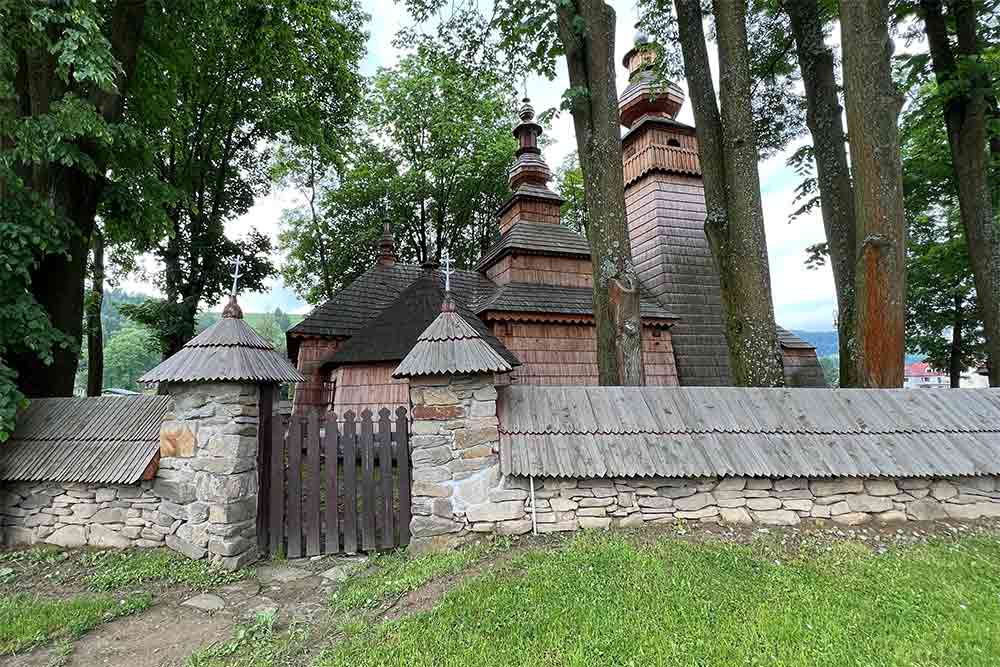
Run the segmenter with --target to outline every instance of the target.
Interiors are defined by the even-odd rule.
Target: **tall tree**
[[[630,240],[625,212],[621,138],[615,73],[615,11],[602,0],[568,0],[557,4],[558,32],[565,54],[571,87],[567,99],[573,118],[588,213],[587,222],[594,276],[593,285],[593,306],[598,344],[597,359],[600,383],[607,385],[644,385],[639,304],[639,283],[632,261]]]
[[[395,238],[397,260],[407,262],[437,261],[446,249],[459,267],[471,267],[499,235],[494,212],[509,195],[507,171],[517,148],[511,132],[512,93],[496,72],[466,66],[446,55],[421,48],[394,67],[382,69],[373,77],[352,149],[338,177],[321,180],[318,195],[308,188],[304,192],[307,205],[285,212],[278,242],[285,254],[283,277],[299,296],[311,303],[321,302],[373,265],[384,226],[388,223]]]
[[[124,98],[132,82],[147,6],[143,0],[43,3],[6,0],[0,2],[0,166],[0,199],[17,205],[16,220],[3,216],[15,243],[3,245],[2,253],[22,253],[0,265],[16,266],[18,288],[3,298],[5,315],[21,319],[29,313],[38,320],[26,328],[13,328],[14,335],[27,336],[24,342],[0,342],[0,352],[12,366],[0,369],[4,387],[16,371],[20,392],[28,396],[72,394],[82,332],[85,275],[96,211],[117,140]],[[0,388],[0,395],[15,398],[14,389]]]
[[[854,387],[854,364],[852,347],[855,336],[855,266],[856,240],[853,185],[848,165],[846,145],[833,51],[825,43],[825,25],[829,18],[818,0],[784,0],[783,7],[790,19],[807,105],[807,123],[813,140],[812,153],[816,168],[816,184],[827,242],[825,248],[830,258],[838,306],[837,322],[840,366],[839,376],[840,386]]]
[[[226,223],[247,212],[257,197],[267,192],[271,182],[272,147],[278,142],[319,147],[325,156],[339,149],[359,98],[358,62],[363,50],[362,15],[353,0],[324,0],[315,4],[286,0],[264,4],[251,0],[231,0],[210,4],[191,2],[181,11],[153,23],[140,58],[134,102],[129,108],[129,121],[143,139],[142,147],[150,156],[138,173],[125,173],[121,186],[136,178],[154,178],[161,195],[161,227],[136,249],[153,252],[165,271],[156,278],[165,298],[129,315],[160,333],[164,355],[175,353],[194,333],[199,304],[214,304],[227,292],[234,259],[242,260],[242,289],[257,290],[272,272],[270,239],[252,230],[241,242],[226,236]],[[137,212],[125,206],[115,211],[118,225],[127,224],[131,215],[147,215],[145,206]]]
[[[715,96],[704,33],[701,3],[697,0],[674,0],[685,72],[694,112],[707,209],[705,229],[719,272],[727,338],[734,378],[738,384],[749,386],[781,386],[784,380],[780,349],[778,345],[774,317],[757,166],[757,144],[751,112],[751,84],[746,27],[746,4],[742,0],[720,1],[714,4],[720,68],[720,109]]]
[[[941,0],[921,0],[920,5],[934,73],[943,102],[942,109],[953,167],[960,213],[974,275],[979,309],[983,319],[989,363],[990,386],[1000,386],[1000,226],[994,208],[1000,186],[995,172],[991,173],[991,159],[1000,163],[1000,131],[989,127],[1000,122],[997,106],[997,94],[1000,66],[984,52],[979,26],[990,16],[996,21],[997,3],[968,0],[949,1],[947,14]]]
[[[581,234],[586,235],[587,225],[587,215],[586,202],[582,174],[577,156],[572,153],[557,170],[555,177],[558,192],[564,201],[560,210],[560,222]]]
[[[91,286],[87,301],[86,314],[87,349],[88,353],[87,374],[87,396],[99,396],[103,393],[104,379],[104,338],[102,316],[105,278],[104,239],[100,229],[95,229],[92,238],[91,267]]]
[[[900,153],[897,121],[902,101],[892,78],[891,63],[893,44],[889,36],[888,0],[855,0],[841,4],[841,34],[847,122],[851,143],[850,157],[854,186],[854,205],[858,245],[855,284],[856,333],[854,346],[856,383],[865,387],[902,387],[905,342],[906,238]]]

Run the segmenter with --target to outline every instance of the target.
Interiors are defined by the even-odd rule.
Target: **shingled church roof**
[[[366,323],[324,363],[338,365],[343,364],[402,360],[408,354],[424,331],[440,315],[444,294],[440,272],[436,270],[423,270],[418,277],[378,314]],[[462,317],[495,352],[511,366],[520,365],[520,361],[496,338],[470,308],[456,298],[455,303],[457,311]],[[452,284],[463,282],[455,280],[458,272],[451,275]],[[470,281],[465,281],[464,287],[470,287]]]

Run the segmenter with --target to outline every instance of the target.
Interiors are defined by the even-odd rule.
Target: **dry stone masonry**
[[[256,385],[224,383],[170,384],[175,409],[166,415],[160,431],[160,460],[155,479],[132,485],[115,486],[81,483],[21,483],[9,485],[0,492],[0,524],[3,528],[2,542],[13,544],[44,542],[66,547],[168,547],[194,559],[207,558],[229,568],[239,567],[257,559],[256,524],[258,478],[256,459],[257,454],[258,392]]]
[[[535,479],[534,500],[506,501],[511,519],[485,515],[470,526],[472,531],[516,534],[530,531],[532,513],[536,518],[539,532],[573,531],[580,529],[628,528],[680,520],[731,524],[796,525],[805,520],[820,520],[850,526],[871,523],[899,523],[918,520],[967,520],[1000,516],[1000,479],[992,476],[945,479],[867,479],[847,478],[818,480],[750,478],[715,478]],[[491,492],[491,497],[514,497],[515,490],[527,497],[528,479],[506,477],[502,487]]]

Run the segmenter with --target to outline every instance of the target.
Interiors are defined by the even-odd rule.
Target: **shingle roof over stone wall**
[[[160,424],[173,403],[169,396],[139,396],[123,397],[65,398],[34,399],[18,418],[17,428],[8,440],[0,445],[0,481],[55,481],[129,484],[136,482],[159,451]]]
[[[504,474],[567,477],[662,476],[753,476],[794,477],[869,476],[910,477],[1000,474],[1000,389],[947,391],[830,389],[558,387],[508,386],[500,390],[501,463]]]

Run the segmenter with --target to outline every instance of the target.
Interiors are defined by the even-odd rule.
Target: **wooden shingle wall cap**
[[[165,415],[172,409],[173,401],[169,396],[137,396],[120,397],[68,398],[34,399],[19,417],[17,428],[8,440],[0,445],[0,481],[56,481],[130,484],[140,480],[150,464],[159,453],[161,425]]]
[[[601,387],[537,387],[512,385],[500,389],[501,466],[504,474],[567,477],[640,476],[686,477],[695,476],[813,477],[847,476],[928,477],[1000,474],[1000,389],[978,389],[926,392],[898,389],[817,389]]]
[[[430,375],[440,375],[460,373],[508,373],[517,364],[512,364],[484,339],[481,332],[455,310],[444,310],[420,336],[417,342],[393,373],[394,378]]]

